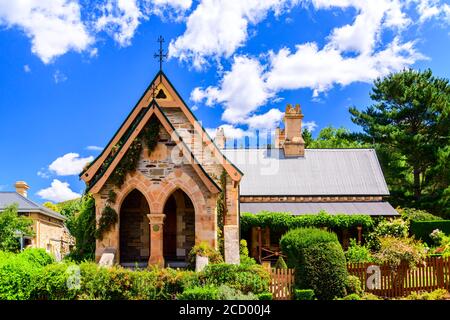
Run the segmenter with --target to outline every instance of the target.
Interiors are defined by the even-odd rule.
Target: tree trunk
[[[413,170],[414,186],[414,195],[417,201],[418,200],[419,200],[421,196],[421,187],[420,174],[420,170],[416,165]]]

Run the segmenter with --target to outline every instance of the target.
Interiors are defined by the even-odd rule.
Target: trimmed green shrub
[[[342,214],[330,215],[323,211],[317,214],[293,216],[292,214],[283,212],[271,212],[263,211],[257,214],[247,213],[242,213],[240,219],[241,231],[246,232],[252,228],[250,227],[269,227],[274,232],[285,232],[292,229],[312,227],[315,228],[328,228],[332,230],[339,230],[355,228],[358,226],[362,226],[365,230],[371,230],[373,226],[373,221],[371,217],[367,215],[348,215]]]
[[[203,285],[212,285],[219,286],[224,284],[235,289],[239,290],[245,294],[250,292],[256,294],[268,291],[269,287],[270,275],[261,265],[237,265],[221,263],[222,264],[213,264],[206,266],[203,272],[199,274],[200,280]]]
[[[361,282],[359,278],[355,276],[351,275],[350,274],[347,278],[346,283],[346,291],[348,295],[351,294],[355,294],[359,296],[361,296],[364,292],[362,288]]]
[[[23,256],[12,254],[0,254],[0,300],[28,300],[33,294],[36,281],[39,277],[39,267],[36,263],[29,260]]]
[[[223,262],[223,258],[219,251],[218,251],[213,248],[206,242],[202,242],[199,244],[194,246],[191,250],[188,255],[188,260],[190,267],[194,269],[195,267],[196,260],[196,256],[199,255],[204,257],[208,257],[209,261],[210,264],[221,263]]]
[[[297,289],[313,289],[318,299],[325,300],[331,300],[337,297],[343,297],[345,294],[345,285],[348,274],[344,253],[338,241],[336,234],[328,232],[323,230],[310,228],[299,229],[291,230],[282,237],[280,243],[282,250],[288,257],[288,266],[296,269],[296,285]]]
[[[243,256],[249,256],[249,252],[247,242],[245,239],[241,239],[240,242],[240,248],[239,246],[240,251],[240,255]]]
[[[205,287],[197,287],[189,288],[185,290],[180,294],[177,295],[177,300],[217,300],[218,298],[218,288],[213,286],[207,286]]]
[[[54,262],[55,262],[55,260],[52,255],[51,255],[45,251],[47,250],[35,248],[28,248],[24,250],[17,256],[24,259],[35,265],[40,266],[45,266]]]
[[[70,289],[68,286],[69,277],[73,274],[67,271],[70,266],[77,268],[75,264],[65,263],[53,263],[46,266],[39,271],[39,276],[36,280],[36,285],[34,288],[32,299],[45,300],[71,300],[76,298],[79,291],[75,288]]]
[[[430,237],[430,235],[436,228],[443,232],[447,235],[450,235],[450,220],[436,220],[434,221],[411,221],[410,226],[410,233],[417,239],[419,239],[430,245],[433,245],[433,241]]]
[[[257,295],[259,301],[260,300],[273,300],[273,294],[269,292],[263,292],[265,293],[261,293]]]
[[[285,261],[282,256],[279,256],[279,257],[276,262],[275,264],[275,268],[278,269],[287,269],[287,265]]]
[[[294,296],[295,300],[314,300],[315,295],[314,290],[308,289],[295,289],[294,292]]]

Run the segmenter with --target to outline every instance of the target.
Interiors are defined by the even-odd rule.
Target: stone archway
[[[119,219],[120,223],[119,232],[120,263],[124,264],[147,263],[150,253],[150,246],[149,223],[147,216],[150,212],[149,205],[144,195],[136,189],[134,189],[125,197],[120,208]]]
[[[195,244],[195,212],[194,205],[188,195],[181,189],[176,189],[167,199],[163,211],[165,218],[163,229],[163,252],[164,260],[169,263],[174,262],[187,261],[187,258],[190,251]]]

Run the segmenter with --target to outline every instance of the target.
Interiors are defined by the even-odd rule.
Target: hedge
[[[410,221],[410,231],[411,235],[415,236],[415,238],[423,241],[430,245],[434,244],[433,240],[428,236],[434,231],[432,230],[438,229],[445,233],[446,235],[450,235],[450,220],[436,220],[432,221]]]
[[[242,213],[240,219],[241,227],[241,231],[245,232],[249,230],[253,227],[269,227],[271,231],[282,232],[292,229],[312,227],[310,228],[321,228],[325,227],[334,230],[355,228],[358,226],[362,226],[366,231],[372,228],[374,224],[372,218],[367,215],[351,215],[341,214],[331,215],[323,211],[317,214],[295,216],[289,213],[283,212],[271,212],[263,211],[257,214],[247,213]]]
[[[313,289],[318,300],[331,300],[337,297],[343,297],[346,293],[345,287],[348,275],[346,262],[343,250],[338,241],[336,234],[319,229],[309,228],[291,230],[282,237],[280,241],[281,250],[288,256],[288,266],[295,269],[295,281],[296,289]]]
[[[269,287],[270,275],[262,266],[254,264],[240,265],[221,264],[209,265],[201,272],[186,271],[170,269],[151,268],[143,270],[135,270],[127,269],[117,266],[106,268],[91,262],[86,262],[79,264],[71,262],[56,262],[43,250],[30,249],[20,254],[5,253],[0,251],[0,300],[27,300],[31,299],[48,300],[170,300],[191,297],[197,295],[210,299],[214,298],[213,289],[209,290],[199,288],[219,288],[219,294],[237,299],[257,299],[256,294],[262,294],[268,292]]]
[[[314,290],[308,289],[295,289],[294,294],[295,301],[296,300],[314,300],[314,295],[315,297]]]

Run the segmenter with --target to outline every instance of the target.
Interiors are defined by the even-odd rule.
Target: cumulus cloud
[[[192,5],[192,0],[146,0],[151,3],[150,12],[157,15],[165,20],[167,14],[170,19],[179,20],[184,19],[184,15],[186,11],[190,9]]]
[[[81,158],[79,154],[75,153],[67,153],[53,161],[49,166],[49,170],[55,173],[60,176],[76,175],[80,173],[83,169],[85,165],[94,160],[94,156],[90,156],[85,158]]]
[[[312,0],[315,9],[356,8],[356,17],[351,24],[334,28],[327,38],[327,42],[320,48],[316,42],[297,44],[293,50],[285,47],[275,52],[271,50],[257,58],[243,55],[234,55],[230,70],[224,72],[217,85],[204,88],[198,87],[192,91],[191,98],[195,103],[204,102],[207,106],[222,105],[224,109],[222,120],[233,125],[245,124],[252,128],[259,128],[276,125],[281,118],[281,112],[274,108],[265,114],[258,114],[260,107],[278,99],[277,94],[283,90],[311,89],[313,97],[317,98],[319,94],[328,91],[337,85],[345,86],[355,82],[371,82],[377,78],[413,65],[416,61],[427,58],[416,50],[414,41],[402,42],[400,32],[412,22],[402,10],[404,4],[397,0],[364,1],[348,0]],[[383,44],[380,40],[381,32],[388,28],[394,30],[394,37]]]
[[[94,39],[81,20],[80,7],[77,1],[61,0],[0,0],[0,24],[9,27],[18,27],[31,39],[32,47],[32,52],[38,56],[45,63],[50,63],[53,59],[70,51],[82,52],[88,49],[93,44]]]
[[[300,1],[294,0],[254,0],[240,1],[218,0],[202,0],[195,9],[189,16],[186,23],[186,30],[183,35],[172,41],[169,46],[169,55],[180,60],[191,60],[195,68],[200,69],[206,64],[207,58],[212,56],[219,57],[230,57],[239,47],[243,46],[249,36],[248,29],[250,25],[254,25],[264,19],[269,12],[273,12],[277,15]]]
[[[49,200],[55,202],[60,202],[70,200],[81,197],[81,195],[71,190],[68,182],[62,182],[56,178],[52,182],[50,187],[41,190],[37,192],[37,195],[46,200]]]
[[[141,11],[136,0],[109,0],[101,6],[102,15],[98,19],[95,24],[96,31],[105,31],[121,46],[129,46],[136,30],[140,23],[140,19],[146,18]]]
[[[225,73],[218,86],[210,86],[205,89],[195,88],[191,95],[191,99],[197,102],[204,100],[206,105],[211,106],[215,104],[223,104],[225,109],[221,119],[233,124],[240,123],[245,119],[260,106],[265,104],[273,95],[267,88],[263,76],[264,71],[263,67],[257,59],[244,56],[235,56],[231,70]]]

